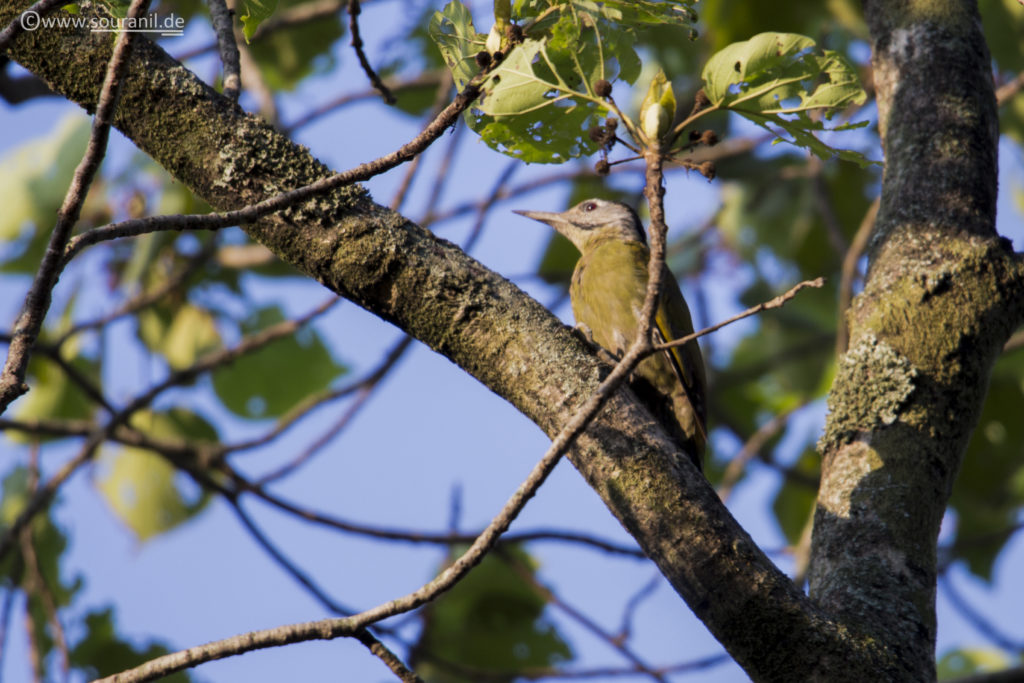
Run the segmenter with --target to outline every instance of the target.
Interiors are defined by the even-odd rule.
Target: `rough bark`
[[[815,579],[825,610],[802,594],[760,551],[691,466],[674,464],[684,460],[630,392],[622,391],[609,403],[570,455],[572,462],[701,619],[755,680],[896,680],[902,677],[902,638],[890,643],[864,624],[860,612],[843,609],[821,578]],[[456,363],[553,435],[595,388],[604,370],[584,346],[542,306],[447,242],[374,203],[362,190],[351,186],[244,227],[250,235],[309,276],[405,330]],[[116,124],[129,139],[217,209],[237,208],[325,176],[329,171],[302,148],[221,97],[152,44],[140,40]],[[84,33],[48,32],[21,36],[11,55],[65,96],[88,109],[92,108],[110,49],[109,37]],[[858,524],[830,529],[846,538],[860,533]],[[4,2],[0,20],[9,21],[18,10]]]
[[[893,681],[934,679],[936,555],[937,534],[951,489],[986,392],[990,370],[1005,341],[1021,319],[1020,262],[995,232],[998,126],[990,62],[975,2],[949,0],[929,3],[865,2],[865,13],[874,38],[873,63],[886,164],[880,208],[870,247],[870,263],[865,288],[850,310],[851,345],[842,360],[829,400],[830,414],[822,442],[823,472],[816,514],[809,579],[811,594],[817,602],[850,626],[886,642],[902,654]]]

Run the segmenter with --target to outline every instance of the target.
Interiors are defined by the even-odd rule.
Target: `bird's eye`
[[[583,211],[588,212],[594,211],[597,207],[597,204],[594,202],[587,202],[583,204],[582,209]]]

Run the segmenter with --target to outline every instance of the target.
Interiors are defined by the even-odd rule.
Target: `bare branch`
[[[783,411],[764,424],[745,442],[740,450],[730,462],[725,471],[718,489],[718,494],[723,503],[727,500],[735,485],[743,474],[749,461],[758,454],[765,444],[783,428],[794,411],[803,406],[798,406],[789,410]]]
[[[225,0],[208,0],[212,24],[217,40],[218,50],[223,67],[223,94],[236,103],[240,94],[241,83],[239,57],[239,49],[235,39],[232,13],[228,8]]]
[[[348,0],[348,9],[352,39],[351,44],[362,68],[374,87],[380,92],[386,104],[391,105],[395,104],[396,99],[372,67],[363,49],[364,45],[359,31],[358,16],[361,12],[359,0]]]
[[[85,155],[77,167],[61,207],[45,253],[18,319],[13,327],[13,336],[0,380],[0,415],[4,412],[9,404],[28,390],[24,382],[31,350],[39,334],[51,301],[52,291],[64,265],[62,256],[73,228],[78,220],[82,205],[105,153],[114,111],[128,64],[134,33],[125,31],[118,37],[106,70]],[[127,16],[131,19],[140,17],[148,8],[149,0],[132,0]]]
[[[647,353],[652,353],[685,344],[692,340],[714,332],[728,325],[767,310],[781,307],[790,300],[802,289],[806,287],[821,288],[824,284],[824,278],[820,277],[812,280],[807,280],[799,283],[786,292],[766,302],[761,303],[723,321],[681,338],[673,341],[654,345]]]
[[[858,272],[858,264],[864,252],[873,229],[880,205],[880,195],[873,202],[864,216],[852,242],[844,257],[839,290],[838,315],[838,326],[836,338],[836,356],[846,352],[849,341],[849,328],[846,318],[846,313],[850,306],[853,296],[853,284]]]
[[[280,434],[315,408],[327,402],[356,391],[359,393],[353,402],[327,434],[290,462],[258,479],[256,484],[261,486],[286,476],[306,462],[335,435],[343,429],[353,419],[370,397],[375,389],[402,357],[413,341],[412,337],[404,336],[387,355],[382,363],[367,376],[354,383],[328,393],[322,397],[314,397],[302,403],[282,418],[280,422],[271,431],[259,438],[243,443],[225,447],[222,453],[235,452],[265,444]]]
[[[350,615],[357,611],[336,602],[330,597],[304,572],[286,557],[283,552],[272,543],[241,506],[236,497],[229,496],[228,501],[236,516],[256,543],[290,576],[321,604],[326,610],[339,615]]]
[[[60,663],[63,674],[63,679],[67,681],[70,670],[69,651],[64,629],[61,623],[54,595],[41,569],[36,551],[34,538],[31,526],[25,526],[21,531],[20,540],[21,557],[24,563],[23,589],[30,598],[34,596],[40,603],[52,630],[53,641],[60,658]],[[38,445],[31,448],[31,459],[28,470],[29,474],[27,491],[30,495],[35,492],[38,486],[39,473],[38,466]]]

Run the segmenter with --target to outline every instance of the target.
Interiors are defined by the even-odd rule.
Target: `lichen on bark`
[[[871,432],[881,427],[893,424],[898,418],[902,407],[914,390],[914,381],[918,373],[912,364],[887,343],[867,333],[843,357],[828,400],[830,416],[825,432],[817,445],[822,452],[831,451],[856,438],[858,434]]]

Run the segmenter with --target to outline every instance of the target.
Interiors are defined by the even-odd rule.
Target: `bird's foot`
[[[619,358],[604,348],[594,340],[592,329],[584,323],[577,323],[573,330],[584,342],[594,350],[601,360],[611,365],[617,364]]]

